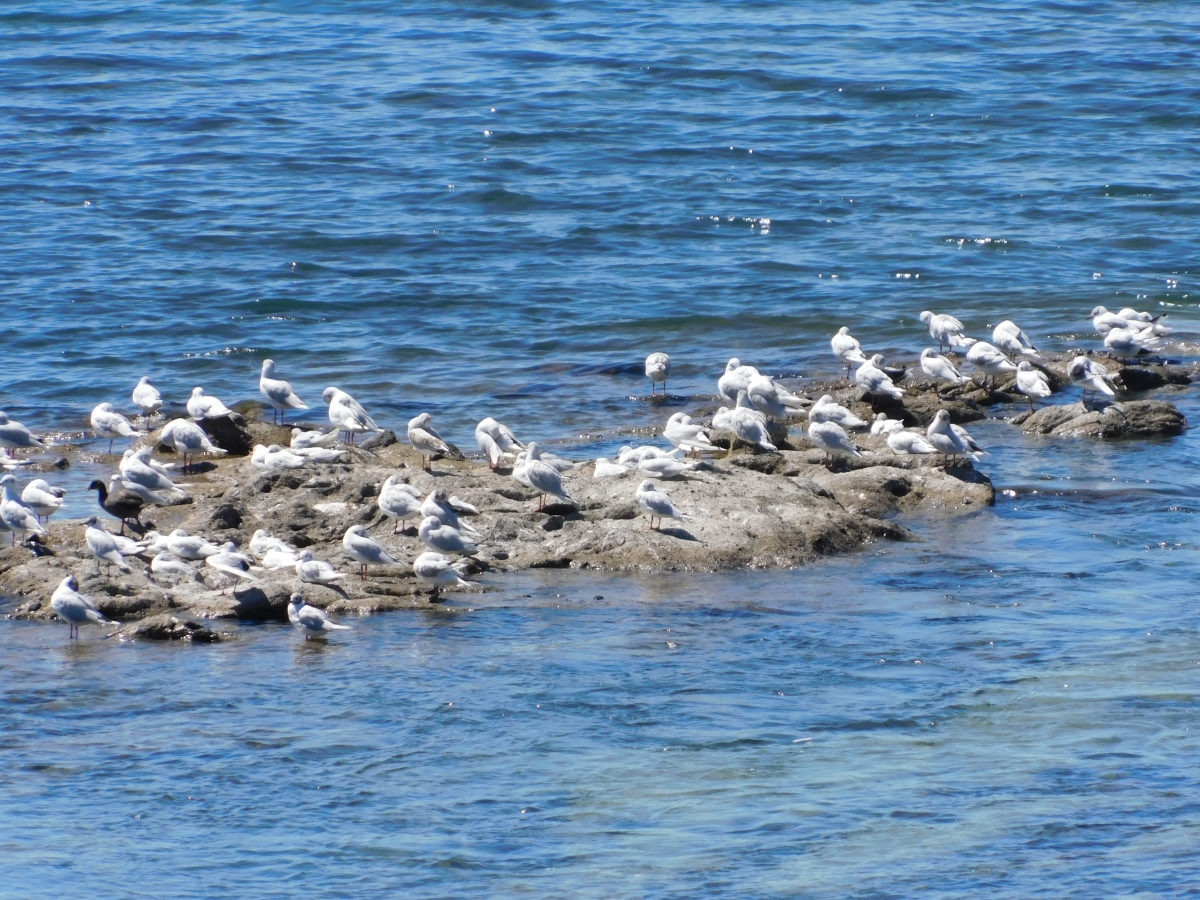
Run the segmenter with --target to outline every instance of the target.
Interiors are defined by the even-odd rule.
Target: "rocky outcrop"
[[[170,614],[156,614],[119,628],[113,635],[123,640],[186,641],[197,643],[213,643],[226,639],[227,635],[211,630],[205,625],[186,619],[182,619]]]
[[[1137,400],[1107,404],[1101,409],[1091,409],[1080,403],[1047,406],[1030,413],[1022,413],[1011,420],[1025,432],[1063,437],[1086,436],[1110,439],[1165,437],[1181,434],[1188,427],[1185,417],[1172,403],[1160,400]]]

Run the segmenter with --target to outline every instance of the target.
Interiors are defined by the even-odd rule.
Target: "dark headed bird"
[[[145,502],[138,494],[126,489],[120,489],[110,493],[104,483],[99,480],[94,480],[89,484],[88,489],[97,491],[99,505],[104,511],[112,516],[121,520],[121,535],[128,520],[132,520],[140,526],[139,516]]]

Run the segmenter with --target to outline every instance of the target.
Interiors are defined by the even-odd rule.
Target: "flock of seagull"
[[[768,422],[804,414],[809,439],[830,458],[861,456],[849,432],[866,429],[884,437],[893,454],[977,458],[986,451],[942,409],[922,433],[880,413],[869,423],[825,395],[813,402],[733,357],[718,381],[718,394],[731,406],[721,406],[707,428],[681,412],[671,415],[662,433],[674,449],[622,446],[615,460],[595,459],[593,478],[621,477],[635,470],[643,476],[633,496],[654,530],[666,519],[690,519],[655,482],[680,476],[696,464],[690,458],[719,452],[709,431],[726,431],[747,445],[774,451]],[[260,570],[292,569],[302,583],[330,585],[348,575],[259,529],[243,554],[232,542],[220,545],[178,529],[165,536],[151,530],[136,541],[123,533],[147,505],[171,505],[187,498],[186,484],[174,482],[174,464],[156,460],[150,447],[126,450],[110,482],[92,481],[100,509],[122,522],[119,535],[103,529],[94,515],[85,521],[85,543],[98,568],[132,571],[125,557],[148,556],[152,578],[201,580],[196,563],[228,582],[255,581]],[[427,548],[411,563],[415,576],[437,601],[441,588],[471,584],[462,576],[481,536],[463,517],[480,514],[474,506],[437,489],[425,497],[396,475],[382,484],[377,500],[379,511],[395,521],[394,534],[410,519]],[[957,317],[924,311],[919,318],[939,347],[922,350],[919,367],[929,378],[954,385],[969,381],[945,352],[960,354],[986,380],[1014,374],[1016,389],[1033,403],[1052,393],[1045,375],[1029,362],[1040,354],[1026,333],[1008,319],[994,328],[991,343],[970,338]],[[322,391],[332,430],[292,429],[289,447],[256,445],[250,463],[263,470],[284,470],[347,460],[348,451],[337,447],[340,432],[345,442],[382,430],[357,400],[334,386]],[[478,447],[493,470],[511,458],[513,479],[539,494],[539,510],[550,497],[577,506],[563,485],[562,474],[578,465],[516,438],[508,427],[489,416],[474,429]],[[43,525],[64,503],[64,490],[34,479],[17,496],[13,474],[0,476],[0,531],[11,531],[13,542],[46,535]],[[196,456],[225,454],[199,423],[227,417],[241,419],[235,411],[197,386],[186,403],[189,418],[175,418],[164,425],[159,440],[180,454],[184,476]],[[1171,333],[1162,318],[1125,308],[1116,314],[1097,306],[1089,316],[1112,356],[1123,359],[1157,349],[1159,337]],[[831,338],[831,352],[863,391],[901,398],[905,391],[894,383],[904,371],[887,369],[882,354],[864,355],[860,342],[844,326]],[[149,377],[142,377],[130,396],[141,415],[131,421],[106,402],[94,407],[90,421],[96,437],[110,440],[141,437],[165,404]],[[110,624],[70,574],[56,588],[50,604],[76,638],[80,624]],[[309,410],[288,381],[277,378],[273,361],[264,359],[258,387],[276,422],[289,410]],[[367,567],[400,563],[358,524],[346,530],[342,550],[365,578]],[[437,431],[425,412],[408,422],[407,437],[429,471],[435,456],[462,457]],[[0,464],[12,469],[28,463],[8,454],[46,446],[25,426],[0,412]],[[1115,396],[1115,383],[1103,365],[1079,354],[1067,364],[1068,378],[1087,393]],[[309,637],[344,628],[294,592],[288,605],[289,619]],[[670,356],[656,351],[645,360],[652,395],[661,383],[665,394],[670,368]]]

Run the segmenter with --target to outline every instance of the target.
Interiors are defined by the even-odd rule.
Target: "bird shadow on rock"
[[[549,503],[536,512],[551,516],[561,516],[565,518],[571,516],[577,512],[577,507],[571,504],[563,503]]]
[[[676,538],[682,540],[696,542],[702,542],[683,527],[660,528],[656,531],[660,534]]]

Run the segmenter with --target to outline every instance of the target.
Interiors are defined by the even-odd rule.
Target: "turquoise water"
[[[996,3],[982,8],[918,3],[643,5],[552,3],[115,5],[100,2],[2,9],[0,241],[0,408],[37,429],[81,430],[96,402],[122,405],[143,373],[180,402],[196,383],[229,402],[253,395],[261,359],[269,355],[312,404],[327,383],[346,387],[393,428],[424,409],[464,447],[478,418],[491,413],[532,438],[563,439],[662,420],[639,373],[647,351],[671,352],[673,407],[710,392],[729,355],[795,377],[833,374],[827,335],[846,322],[869,348],[914,353],[924,345],[919,310],[955,311],[976,335],[1012,316],[1049,349],[1099,346],[1083,317],[1096,303],[1171,313],[1173,359],[1196,355],[1198,11],[1193,3]],[[493,579],[494,593],[456,598],[447,610],[364,617],[328,645],[306,644],[286,625],[241,626],[238,642],[201,648],[130,645],[14,620],[0,626],[0,896],[406,896],[811,897],[1187,895],[1196,882],[1197,511],[1200,495],[1196,437],[1131,445],[1026,438],[998,420],[971,427],[993,451],[982,464],[1001,492],[996,507],[956,521],[907,520],[923,543],[879,546],[797,571],[609,579],[557,573]],[[1191,389],[1173,397],[1195,423],[1200,411]]]

